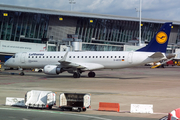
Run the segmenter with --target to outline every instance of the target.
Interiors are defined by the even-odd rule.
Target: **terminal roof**
[[[101,14],[87,13],[71,11],[66,11],[58,10],[48,9],[36,8],[21,6],[8,5],[4,4],[0,4],[0,10],[9,11],[15,11],[24,12],[37,13],[53,15],[67,16],[78,17],[85,17],[93,19],[92,18],[104,19],[119,20],[135,21],[139,21],[139,18],[137,17],[129,17],[125,16],[111,15]],[[149,22],[158,23],[173,22],[173,24],[178,25],[180,25],[180,21],[165,20],[155,19],[142,18],[142,22]]]

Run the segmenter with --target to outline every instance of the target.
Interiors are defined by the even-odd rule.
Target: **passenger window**
[[[110,57],[113,58],[113,56]]]
[[[56,57],[59,58],[59,56]]]
[[[30,58],[30,56],[27,57]]]
[[[12,58],[15,58],[15,55],[13,55]]]
[[[116,56],[115,57],[116,59]]]
[[[91,56],[88,57],[91,58]]]
[[[45,56],[42,57],[45,58]]]
[[[79,58],[79,56],[76,57]]]
[[[121,58],[121,56],[118,57]]]
[[[122,57],[125,58],[125,56]]]
[[[52,56],[49,57],[52,58]]]
[[[72,57],[75,58],[75,56]]]
[[[41,58],[41,56],[38,57]]]
[[[101,59],[101,56],[100,57]]]
[[[109,56],[106,57],[109,58]]]
[[[45,57],[48,58],[48,56]]]
[[[98,58],[98,56],[95,57]]]
[[[31,57],[34,58],[34,56]]]
[[[83,59],[83,56],[82,57]]]
[[[71,58],[71,56],[68,57]]]
[[[63,58],[63,56],[60,57]]]
[[[55,55],[54,58],[56,57]]]
[[[93,57],[94,59],[94,56]]]
[[[84,57],[87,58],[87,56]]]
[[[102,57],[105,58],[105,56]]]
[[[37,56],[36,57],[37,59]]]

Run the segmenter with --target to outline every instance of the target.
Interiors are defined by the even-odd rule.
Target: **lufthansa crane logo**
[[[161,31],[162,32],[157,33],[156,37],[156,41],[160,44],[164,44],[167,40],[167,38],[168,38],[166,33]]]

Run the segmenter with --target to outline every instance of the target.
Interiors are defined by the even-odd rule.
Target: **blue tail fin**
[[[156,34],[153,39],[152,39],[148,45],[142,48],[137,50],[137,51],[148,52],[159,52],[166,53],[167,46],[168,42],[171,29],[172,23],[173,22],[167,22],[169,23],[165,23]]]

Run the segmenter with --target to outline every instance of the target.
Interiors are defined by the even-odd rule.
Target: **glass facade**
[[[138,39],[139,33],[139,22],[133,21],[127,21],[115,20],[99,19],[81,18],[79,18],[77,22],[77,26],[76,33],[77,34],[79,35],[79,39],[82,39],[83,42],[90,43],[97,43],[110,44],[114,44],[116,45],[125,43],[129,41],[129,40]],[[143,26],[142,27],[142,40],[145,40],[150,41],[157,31],[162,25],[163,24],[142,22]]]
[[[105,44],[107,45],[99,44],[91,44],[86,43],[82,44],[82,50],[85,51],[123,51],[123,46],[119,45],[109,45]]]
[[[139,34],[139,21],[121,20],[105,19],[97,18],[75,17],[68,17],[71,19],[68,21],[64,21],[67,19],[63,19],[63,24],[58,21],[57,23],[49,20],[52,20],[55,18],[59,19],[59,15],[54,15],[53,14],[54,18],[51,16],[53,15],[45,14],[32,13],[24,12],[6,11],[0,10],[0,40],[15,41],[27,42],[36,43],[42,43],[40,38],[46,38],[48,34],[49,26],[67,26],[63,28],[61,28],[62,34],[66,34],[62,31],[68,31],[67,29],[71,23],[75,23],[73,25],[74,28],[70,31],[78,35],[78,39],[82,39],[83,45],[81,50],[107,51],[105,50],[112,51],[116,51],[123,50],[122,45],[127,42],[131,40],[138,40]],[[143,26],[141,27],[142,31],[141,37],[143,41],[150,41],[157,31],[162,25],[161,23],[142,22]],[[180,26],[176,26],[178,30],[177,33],[176,43],[180,41]],[[48,50],[52,51],[57,50],[51,45]],[[56,28],[54,32],[57,32]],[[56,33],[58,37],[58,35],[60,34]],[[63,38],[59,38],[62,40]]]
[[[47,33],[48,24],[49,20],[49,15],[32,13],[19,12],[7,11],[0,11],[0,38],[1,40],[16,41],[28,42],[37,43],[41,43],[41,39],[42,37],[46,37]]]

